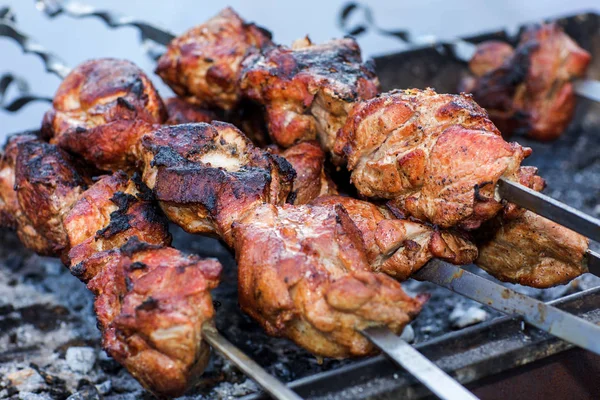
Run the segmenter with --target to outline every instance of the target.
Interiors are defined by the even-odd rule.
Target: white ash
[[[88,347],[70,347],[66,353],[66,361],[69,367],[72,371],[81,373],[86,374],[92,370],[96,361],[96,350],[92,348]]]
[[[400,336],[401,339],[409,343],[413,343],[415,339],[415,333],[413,328],[411,325],[407,325],[404,329]]]
[[[458,304],[451,313],[449,317],[452,325],[456,329],[460,329],[483,322],[488,319],[489,315],[485,310],[478,306],[469,306],[468,308],[463,304]]]

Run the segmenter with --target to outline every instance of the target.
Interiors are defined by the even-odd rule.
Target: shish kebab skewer
[[[508,201],[531,211],[579,233],[595,241],[600,241],[600,220],[585,214],[538,192],[532,190],[516,182],[500,177],[498,181],[498,187],[497,192],[500,197]],[[116,15],[110,12],[97,10],[92,7],[73,1],[59,1],[51,2],[43,0],[38,0],[36,5],[49,15],[54,17],[62,12],[77,18],[93,16],[101,18],[112,27],[131,26],[138,26],[139,22],[127,17]],[[158,42],[163,45],[167,45],[175,39],[175,35],[165,30],[146,23],[141,23],[140,31],[144,37]],[[471,59],[476,50],[475,46],[467,42],[458,39],[450,42],[455,46],[460,57],[467,61]],[[597,86],[597,82],[593,82],[589,81],[581,81],[574,86],[578,90],[583,87],[589,88],[592,84]],[[594,258],[594,253],[588,253],[589,257]],[[425,40],[415,39],[414,41],[419,43]],[[147,33],[149,26],[151,34]],[[426,39],[431,42],[431,37]]]
[[[218,333],[210,323],[205,323],[201,328],[206,341],[222,352],[252,378],[265,387],[267,391],[277,398],[296,398],[292,391],[287,390],[279,384],[276,380],[261,369],[251,360],[246,357],[237,349],[223,338]],[[420,355],[411,348],[410,357],[406,356],[401,359],[401,363],[410,371],[414,371],[419,374],[418,378],[435,393],[441,397],[451,399],[455,396],[460,396],[460,398],[475,398],[461,386],[446,374]],[[408,364],[404,361],[408,359],[412,361]],[[65,71],[67,68],[60,68],[60,71]],[[21,39],[25,36],[20,35]],[[39,46],[35,47],[40,50]],[[396,337],[397,341],[401,340]],[[446,391],[451,388],[450,392]]]

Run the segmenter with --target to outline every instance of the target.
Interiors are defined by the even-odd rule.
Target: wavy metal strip
[[[11,73],[6,73],[0,76],[0,109],[10,112],[17,112],[31,102],[43,101],[44,102],[52,102],[51,98],[31,94],[29,91],[29,87],[27,83],[23,78]],[[8,93],[13,89],[17,91],[18,95],[13,100],[8,99]]]

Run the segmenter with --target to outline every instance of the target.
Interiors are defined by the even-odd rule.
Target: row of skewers
[[[56,255],[97,294],[96,308],[106,350],[155,394],[177,395],[191,384],[207,360],[208,348],[199,337],[202,324],[214,314],[208,291],[218,284],[219,264],[184,255],[171,247],[165,217],[191,233],[219,235],[235,252],[238,263],[240,306],[271,334],[288,337],[314,353],[334,358],[372,354],[373,346],[359,331],[382,325],[398,333],[418,313],[426,298],[410,299],[393,278],[404,281],[435,256],[457,264],[476,263],[500,279],[541,287],[564,283],[586,271],[587,239],[542,217],[497,198],[496,183],[505,178],[540,191],[544,184],[534,168],[519,166],[530,150],[504,140],[485,112],[468,95],[442,95],[430,90],[408,90],[377,94],[377,79],[371,65],[362,62],[357,44],[348,38],[316,46],[305,38],[290,48],[273,44],[266,30],[245,22],[229,9],[173,41],[156,70],[181,98],[163,102],[145,74],[129,62],[108,59],[88,61],[66,76],[42,125],[42,138],[24,134],[10,139],[2,159],[0,206],[3,225],[15,228],[24,244],[42,254]],[[340,196],[325,168],[326,153],[338,168],[347,167],[361,199]],[[259,144],[272,140],[277,146],[258,148],[235,126],[214,120],[231,120]],[[266,120],[267,130],[261,129],[260,117]]]

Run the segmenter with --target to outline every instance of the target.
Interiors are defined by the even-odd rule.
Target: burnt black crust
[[[131,258],[136,253],[145,251],[150,250],[155,250],[163,247],[159,245],[155,245],[145,242],[141,241],[137,236],[132,236],[122,247],[121,245],[120,251],[126,256]]]
[[[131,216],[128,212],[132,204],[135,204],[138,200],[135,196],[119,191],[112,196],[111,201],[119,208],[110,214],[110,222],[105,228],[101,229],[96,232],[96,239],[101,238],[107,239],[121,232],[125,231],[131,227],[130,222]]]

